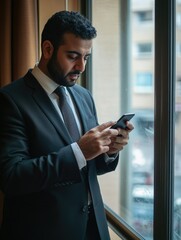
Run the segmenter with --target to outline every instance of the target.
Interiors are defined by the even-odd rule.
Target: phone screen
[[[111,127],[112,128],[117,129],[115,128],[119,128],[126,129],[127,125],[126,127],[126,122],[133,118],[135,114],[133,113],[127,113],[123,115],[122,115],[120,119],[118,120],[116,124]]]

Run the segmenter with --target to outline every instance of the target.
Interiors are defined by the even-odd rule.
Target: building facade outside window
[[[155,40],[154,17],[155,1],[151,0],[139,1],[141,0],[130,0],[130,6],[127,14],[128,19],[122,18],[120,0],[102,0],[93,2],[93,14],[92,19],[94,24],[98,31],[98,36],[94,43],[93,54],[92,92],[96,102],[100,123],[111,120],[117,120],[125,111],[130,112],[134,112],[135,116],[132,121],[135,126],[135,130],[130,136],[130,143],[120,155],[120,162],[116,172],[108,174],[106,177],[102,176],[99,179],[103,195],[104,201],[114,212],[147,240],[153,239],[154,183],[154,100],[155,95],[154,88],[154,81],[159,81],[159,79],[154,79],[154,52]],[[175,128],[176,130],[174,148],[175,146],[175,157],[174,210],[174,226],[173,233],[174,239],[181,239],[181,188],[180,184],[181,180],[181,163],[180,158],[181,140],[180,136],[181,128],[181,108],[180,81],[181,77],[180,58],[181,57],[177,56],[176,63],[176,89],[175,106],[176,111]],[[178,43],[181,41],[180,22],[181,7],[179,3],[177,6],[176,38]],[[145,54],[149,54],[147,58],[140,57]]]

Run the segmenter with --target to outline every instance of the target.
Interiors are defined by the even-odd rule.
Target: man
[[[2,190],[5,194],[3,220],[1,234],[1,239],[36,240],[84,240],[88,239],[95,240],[110,240],[101,196],[97,179],[97,175],[112,171],[116,168],[118,161],[118,154],[128,142],[129,133],[133,128],[132,123],[127,123],[127,130],[109,128],[116,122],[108,122],[98,125],[94,103],[89,91],[76,84],[78,78],[85,69],[86,62],[91,53],[92,39],[96,37],[96,30],[86,18],[75,12],[62,11],[55,14],[48,20],[42,33],[42,55],[39,63],[22,78],[1,89],[0,94],[0,113],[1,119],[0,142],[0,181]],[[65,115],[71,105],[71,120],[75,119],[76,124],[72,123],[66,128],[66,124],[69,120]],[[64,102],[64,97],[60,95],[56,87],[60,87],[67,96],[68,100]],[[70,131],[73,125],[73,130],[78,129],[76,135]],[[62,108],[66,106],[65,114]],[[65,104],[69,101],[69,107]]]

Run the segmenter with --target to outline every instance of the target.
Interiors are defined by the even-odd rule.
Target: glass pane
[[[134,131],[130,135],[129,143],[120,154],[120,160],[116,171],[99,177],[102,192],[104,201],[115,213],[123,219],[146,239],[153,239],[153,155],[154,151],[153,147],[154,123],[154,68],[153,70],[154,62],[154,16],[154,0],[133,0],[127,1],[113,0],[100,0],[98,1],[93,1],[93,24],[97,29],[98,35],[94,42],[93,55],[93,94],[96,104],[100,124],[110,120],[117,120],[120,116],[126,112],[134,112],[135,116],[132,121],[135,127]],[[124,4],[125,9],[128,3],[128,9],[122,10],[123,6],[121,2]],[[122,17],[121,12],[127,12],[126,16]],[[126,43],[124,47],[123,41]]]
[[[175,111],[175,117],[176,115],[175,122],[175,175],[174,202],[174,240],[181,240],[181,134],[180,136],[181,128],[181,71],[180,67],[181,63],[181,24],[181,1],[176,1],[176,88]]]

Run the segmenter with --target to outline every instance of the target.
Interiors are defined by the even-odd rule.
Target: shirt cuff
[[[80,170],[87,165],[86,159],[85,158],[81,150],[76,142],[75,142],[71,144],[72,149],[78,164],[78,166]]]
[[[117,158],[118,154],[119,153],[114,154],[111,156],[109,156],[109,155],[105,153],[105,162],[108,164],[112,162]]]

